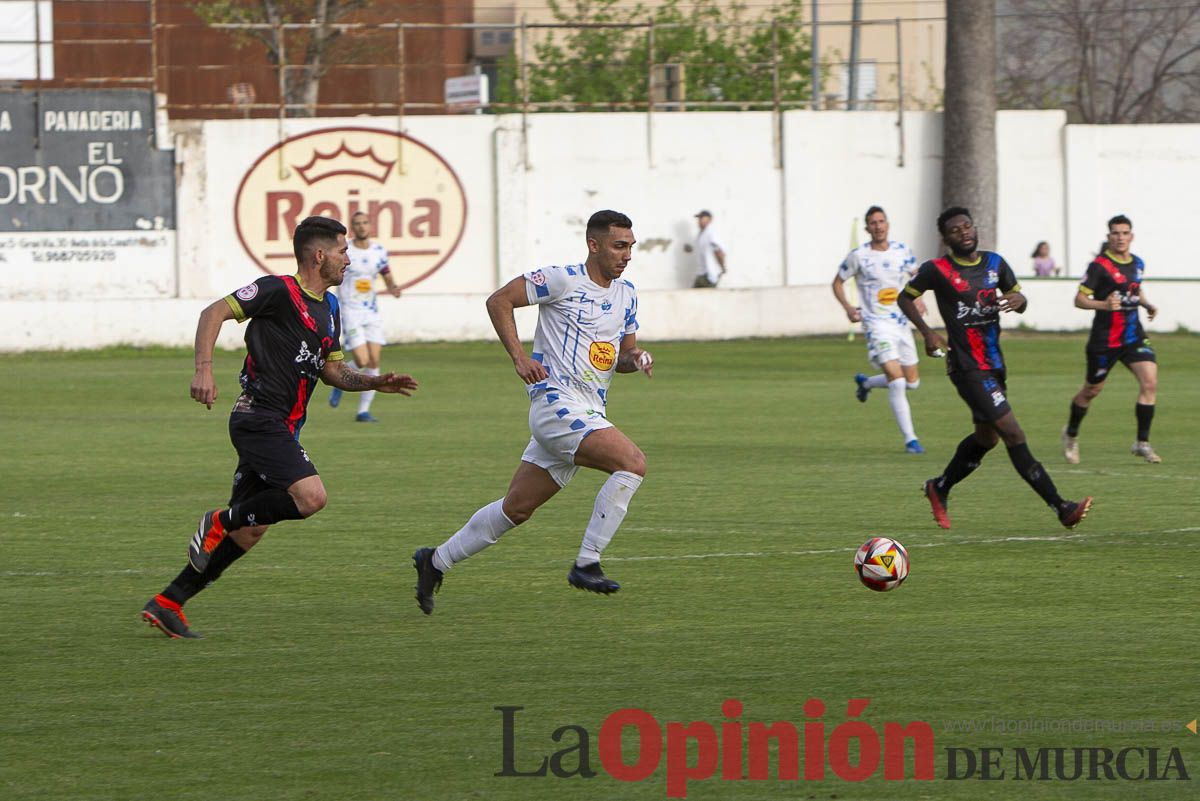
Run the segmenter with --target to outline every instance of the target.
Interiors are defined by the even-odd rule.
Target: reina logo
[[[263,153],[243,177],[235,201],[235,226],[244,249],[263,271],[270,274],[292,274],[296,267],[290,238],[297,224],[307,216],[322,215],[337,219],[349,228],[351,217],[360,210],[370,217],[371,239],[387,248],[392,274],[400,288],[410,287],[430,276],[448,260],[462,239],[467,217],[466,195],[456,173],[438,153],[411,137],[383,130],[366,128],[330,128],[291,137]]]
[[[606,371],[611,369],[615,363],[616,355],[616,349],[611,342],[593,342],[589,347],[589,360],[592,365],[599,370]]]

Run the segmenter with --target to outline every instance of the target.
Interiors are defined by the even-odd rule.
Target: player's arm
[[[396,283],[390,270],[388,270],[381,273],[388,292],[395,297],[400,297],[401,293],[401,289]]]
[[[218,393],[212,371],[214,347],[222,325],[236,316],[232,307],[224,297],[211,304],[202,311],[198,323],[195,338],[195,372],[191,383],[190,392],[192,398],[210,409],[217,398]]]
[[[910,284],[902,290],[897,297],[897,303],[900,309],[926,339],[931,336],[939,336],[925,321],[917,307],[916,303],[923,293],[919,290],[912,288]]]
[[[1028,299],[1023,293],[1012,269],[1002,258],[999,273],[999,287],[1001,291],[1001,296],[998,304],[1002,312],[1011,312],[1024,313],[1028,305]]]
[[[1083,281],[1079,285],[1074,304],[1076,308],[1094,311],[1115,311],[1120,309],[1120,293],[1114,290],[1103,300],[1097,299],[1093,296],[1104,280],[1105,275],[1102,269],[1095,261],[1088,265]]]
[[[524,275],[519,275],[490,295],[486,302],[487,311],[500,342],[512,360],[517,373],[526,384],[533,384],[545,379],[549,376],[543,365],[526,354],[517,332],[513,309],[530,305],[526,284],[527,280]]]
[[[1076,295],[1074,304],[1077,308],[1095,311],[1116,311],[1120,309],[1121,299],[1120,293],[1116,291],[1111,292],[1107,297],[1101,300],[1093,298],[1092,289],[1081,286]]]
[[[847,317],[850,322],[860,322],[862,318],[860,309],[850,304],[845,294],[844,285],[845,281],[840,272],[833,278],[832,286],[832,290],[835,297],[842,307]]]
[[[649,352],[638,347],[636,340],[636,334],[631,333],[625,335],[622,339],[620,349],[615,368],[617,372],[626,373],[641,371],[645,373],[648,377],[652,377],[653,358]]]
[[[1157,307],[1150,303],[1142,289],[1139,294],[1139,305],[1145,308],[1147,312],[1148,319],[1153,321],[1157,313]]]
[[[948,348],[948,344],[943,336],[931,328],[925,321],[921,312],[917,306],[917,301],[924,292],[923,286],[914,285],[922,278],[920,274],[906,285],[898,295],[897,302],[900,309],[921,334],[924,340],[927,355],[940,358]]]
[[[720,267],[720,274],[723,275],[726,273],[726,259],[725,252],[718,246],[714,246],[714,255]]]
[[[916,276],[918,269],[916,266],[915,258],[910,251],[906,247],[905,251],[907,255],[906,262],[907,267],[906,271],[909,281]],[[927,315],[928,311],[927,307],[922,297],[918,297],[914,299],[915,308],[921,316]]]
[[[1028,300],[1026,296],[1017,289],[1003,293],[999,301],[999,305],[1002,312],[1011,312],[1024,313],[1028,305]]]
[[[327,360],[321,372],[322,383],[347,391],[355,392],[371,390],[388,393],[410,396],[418,387],[418,383],[412,376],[405,374],[388,373],[384,375],[376,376],[369,375],[350,368],[343,359]]]

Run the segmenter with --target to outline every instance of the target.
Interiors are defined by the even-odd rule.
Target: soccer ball
[[[880,592],[893,590],[901,585],[908,576],[909,562],[907,551],[898,541],[884,537],[873,537],[861,546],[857,551],[854,558],[854,568],[861,582],[869,589]]]

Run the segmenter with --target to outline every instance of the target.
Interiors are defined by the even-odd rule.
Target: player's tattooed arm
[[[644,372],[648,377],[652,377],[654,360],[649,352],[637,347],[636,342],[632,335],[628,335],[622,341],[621,348],[616,361],[615,371],[622,373],[630,373],[640,371]]]
[[[349,368],[344,361],[328,361],[320,373],[325,384],[347,391],[355,392],[370,390],[375,390],[386,393],[409,395],[418,387],[417,381],[410,376],[391,373],[379,376],[372,376]]]

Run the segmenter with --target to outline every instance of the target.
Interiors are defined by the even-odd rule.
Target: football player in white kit
[[[352,240],[348,251],[351,261],[338,292],[341,311],[343,348],[352,354],[352,364],[368,375],[379,375],[381,349],[385,342],[375,289],[375,277],[381,275],[390,294],[399,298],[401,291],[390,272],[387,249],[380,243],[370,241],[370,217],[360,210],[351,217]],[[375,395],[374,390],[361,393],[356,421],[372,423],[378,421],[369,411]],[[329,404],[336,409],[342,397],[342,391],[334,388],[329,397]]]
[[[567,575],[570,586],[607,595],[621,586],[601,572],[600,557],[625,516],[631,498],[641,485],[646,469],[645,456],[636,444],[606,418],[608,388],[615,372],[652,374],[653,357],[637,346],[637,296],[633,285],[621,277],[630,259],[635,242],[629,217],[608,209],[591,215],[586,228],[588,255],[584,264],[540,268],[516,277],[489,297],[487,307],[491,321],[530,397],[529,425],[532,435],[505,496],[479,509],[464,526],[437,548],[419,548],[412,557],[417,573],[416,597],[422,612],[431,614],[445,571],[497,541],[506,531],[522,523],[569,482],[581,466],[610,474],[599,491],[576,559]],[[540,306],[532,354],[527,354],[518,336],[513,309],[534,304]]]
[[[887,387],[890,405],[902,435],[907,454],[925,453],[915,432],[906,393],[919,387],[918,357],[908,320],[897,307],[897,296],[916,269],[915,257],[905,244],[888,239],[889,225],[884,209],[873,205],[865,215],[866,229],[871,238],[869,242],[851,251],[840,266],[832,284],[833,292],[851,322],[861,322],[866,337],[869,359],[883,373],[871,376],[860,373],[855,376],[857,400],[865,403],[870,389]],[[851,278],[856,278],[859,300],[858,308],[847,301],[843,284]],[[924,315],[923,303],[919,310]]]

